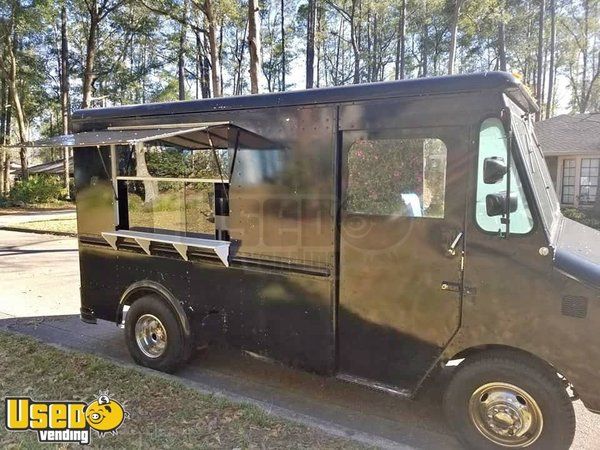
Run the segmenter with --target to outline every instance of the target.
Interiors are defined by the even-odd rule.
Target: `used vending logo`
[[[96,431],[100,437],[109,432],[114,436],[128,414],[119,402],[108,397],[108,392],[101,392],[97,399],[89,403],[73,401],[35,401],[27,397],[9,397],[5,398],[6,428],[11,431],[37,431],[39,443],[72,443],[89,444],[92,430]]]

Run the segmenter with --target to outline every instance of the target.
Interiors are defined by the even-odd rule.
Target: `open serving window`
[[[105,168],[111,180],[114,193],[114,229],[103,231],[102,236],[116,251],[122,243],[133,242],[150,256],[155,246],[170,245],[187,261],[189,248],[213,251],[225,265],[229,265],[229,238],[228,227],[229,205],[229,180],[232,175],[238,148],[271,148],[270,141],[252,132],[227,122],[213,122],[196,124],[158,125],[131,127],[114,127],[99,131],[90,131],[54,137],[26,143],[30,147],[110,147],[111,165]]]

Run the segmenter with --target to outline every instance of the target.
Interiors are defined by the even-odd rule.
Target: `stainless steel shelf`
[[[188,260],[187,252],[190,247],[195,248],[213,250],[225,266],[229,267],[229,260],[228,262],[230,242],[226,241],[188,237],[126,230],[121,230],[112,232],[103,232],[102,236],[109,244],[113,249],[118,250],[118,238],[133,239],[148,255],[152,255],[150,247],[153,242],[166,244],[170,244],[181,256],[184,260]]]

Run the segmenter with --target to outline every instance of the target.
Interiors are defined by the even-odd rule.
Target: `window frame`
[[[343,214],[347,214],[355,216],[374,217],[391,217],[412,220],[446,220],[447,201],[446,196],[448,172],[449,169],[446,157],[444,196],[444,217],[418,216],[410,216],[399,214],[374,214],[365,212],[351,211],[347,210],[347,195],[349,188],[350,178],[348,162],[349,151],[361,135],[365,140],[406,139],[431,139],[438,140],[444,145],[447,155],[449,151],[447,142],[443,138],[439,130],[446,128],[455,128],[444,126],[430,127],[386,128],[340,130],[340,136],[342,140],[342,182],[343,188],[341,192],[342,196],[341,207]],[[346,142],[346,136],[353,136]]]
[[[115,229],[124,229],[131,230],[130,200],[128,189],[128,182],[165,182],[181,184],[184,192],[187,184],[197,184],[199,185],[208,184],[212,185],[213,193],[216,189],[215,184],[221,184],[228,187],[230,183],[230,177],[225,177],[228,173],[229,167],[223,174],[223,167],[221,167],[221,160],[217,160],[223,178],[168,177],[147,175],[149,176],[125,175],[121,175],[120,158],[121,155],[119,147],[129,147],[130,155],[128,163],[131,163],[135,154],[135,146],[139,145],[143,146],[147,146],[156,141],[150,141],[134,144],[113,144],[109,146],[111,154],[111,176],[113,187],[115,193],[114,208],[114,215]],[[150,233],[189,237],[194,238],[196,235],[203,234],[199,237],[205,239],[210,235],[204,233],[199,233],[187,230],[187,222],[184,230],[168,229],[157,231],[144,231]],[[216,150],[224,150],[230,152],[230,148],[206,149],[191,150],[181,146],[181,151],[188,150],[192,152],[199,151],[205,151],[212,152]],[[219,230],[215,221],[214,232],[215,240]],[[184,212],[187,213],[185,202],[185,192],[184,195]],[[125,194],[125,202],[121,197],[121,193]],[[215,205],[209,205],[212,211]],[[134,228],[139,228],[136,224]],[[216,211],[212,212],[216,215]]]
[[[578,184],[579,190],[579,197],[578,202],[580,206],[589,207],[593,207],[598,198],[598,190],[600,178],[600,158],[586,157],[580,157],[580,167]],[[588,184],[584,186],[582,183],[583,177],[583,171],[584,169],[583,164],[584,160],[590,160],[590,166],[585,169],[592,170],[591,163],[593,161],[598,161],[598,167],[596,167],[598,173],[593,177],[597,180],[595,184]],[[594,196],[594,200],[590,202],[589,201],[583,202],[582,199],[582,188],[596,187],[596,192]],[[589,174],[588,177],[592,177]]]
[[[595,203],[585,203],[580,201],[581,183],[582,160],[587,159],[600,159],[600,157],[596,157],[596,155],[584,154],[570,154],[565,156],[560,155],[558,158],[556,173],[556,187],[560,202],[561,207],[584,208],[584,209],[593,207]],[[570,160],[575,160],[575,186],[574,203],[563,203],[563,188],[564,187],[562,174],[564,169],[564,162]],[[600,195],[600,175],[599,178],[596,196]]]
[[[575,205],[577,196],[576,192],[578,178],[577,175],[577,158],[566,158],[562,160],[560,171],[560,182],[561,186],[560,193],[560,200],[561,204],[566,205]],[[566,168],[565,163],[568,162],[573,162],[573,167],[568,168],[574,170],[574,174],[568,178],[573,178],[573,184],[565,184],[565,170]],[[572,195],[572,201],[569,202],[565,201],[565,195],[564,188],[568,187],[573,189]]]
[[[471,196],[472,213],[471,218],[473,223],[478,231],[489,236],[498,236],[498,231],[493,232],[483,229],[480,225],[477,219],[477,190],[479,162],[480,140],[480,136],[481,128],[484,122],[490,119],[498,119],[502,124],[507,137],[510,154],[510,161],[514,166],[522,184],[524,194],[528,204],[533,222],[530,230],[526,233],[515,233],[511,230],[509,238],[526,238],[536,233],[538,229],[540,220],[538,208],[529,179],[526,173],[525,166],[517,146],[516,139],[512,137],[513,130],[509,124],[507,128],[506,119],[502,118],[499,114],[491,114],[482,117],[482,119],[473,126],[472,132],[475,149],[474,153],[475,157],[472,165],[473,173],[470,181],[474,183]],[[508,107],[503,111],[509,111]],[[509,114],[515,114],[511,110]]]

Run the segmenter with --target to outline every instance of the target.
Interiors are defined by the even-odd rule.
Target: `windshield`
[[[522,117],[514,112],[511,116],[514,135],[526,169],[527,175],[530,180],[542,219],[544,227],[552,242],[558,225],[558,220],[561,214],[560,209],[560,204],[555,190],[543,155],[538,140],[534,133],[530,116],[526,115]]]

